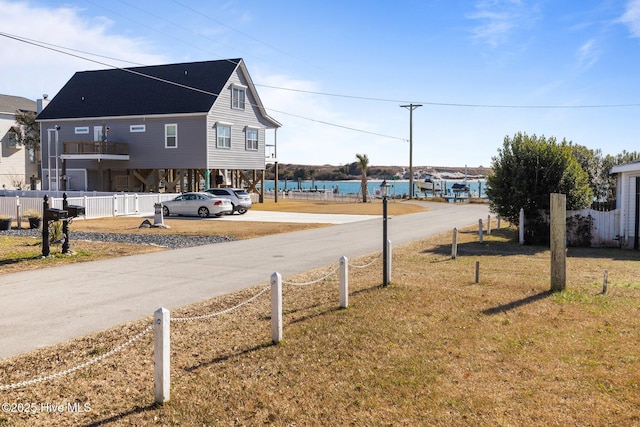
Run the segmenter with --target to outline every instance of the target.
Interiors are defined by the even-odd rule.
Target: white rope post
[[[482,219],[479,219],[478,227],[479,241],[481,243],[483,243],[483,226]]]
[[[524,236],[525,228],[525,215],[524,210],[522,207],[519,213],[519,244],[523,245],[525,242]]]
[[[454,228],[453,231],[452,246],[451,257],[452,259],[456,259],[457,257],[457,246],[458,232],[457,228]]]
[[[170,400],[170,311],[161,307],[154,312],[154,382],[155,402],[161,404]]]
[[[390,240],[387,240],[387,283],[391,283],[392,269],[392,245]]]
[[[282,276],[276,272],[271,275],[271,333],[273,343],[278,344],[282,339],[283,332],[282,319]]]
[[[340,308],[347,308],[348,306],[348,257],[342,256],[339,261],[340,265],[340,296],[339,298]]]

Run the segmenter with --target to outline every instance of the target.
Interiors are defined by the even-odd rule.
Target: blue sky
[[[409,165],[409,112],[400,104],[424,104],[413,112],[413,166],[489,166],[506,136],[519,132],[563,138],[607,154],[640,150],[640,0],[400,0],[390,1],[340,0],[313,1],[211,0],[132,0],[0,1],[3,18],[0,32],[76,50],[75,55],[98,60],[99,64],[0,36],[0,93],[37,99],[44,93],[54,96],[75,71],[142,64],[146,65],[243,57],[268,113],[284,125],[278,132],[278,158],[284,163],[341,165],[355,161],[355,153],[368,154],[372,165]]]

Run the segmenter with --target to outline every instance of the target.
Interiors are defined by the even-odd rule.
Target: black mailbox
[[[65,219],[68,217],[68,212],[64,210],[54,208],[50,208],[45,211],[45,216],[46,220],[56,220],[54,221]]]
[[[83,215],[85,215],[85,208],[84,206],[74,205],[68,205],[66,209],[67,212],[69,217],[74,218]]]

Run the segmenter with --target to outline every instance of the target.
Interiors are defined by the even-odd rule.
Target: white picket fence
[[[147,193],[143,194],[129,193],[100,193],[78,192],[67,192],[67,200],[69,205],[77,205],[85,207],[86,219],[131,215],[152,215],[155,211],[154,205],[175,198],[178,194],[166,193]],[[21,217],[27,210],[33,210],[43,214],[43,208],[44,196],[48,193],[39,191],[13,191],[8,194],[0,194],[0,215],[6,215],[15,219]],[[49,197],[49,208],[62,209],[63,199],[63,194],[53,192],[56,197]]]

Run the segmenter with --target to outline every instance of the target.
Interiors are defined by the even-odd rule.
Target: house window
[[[246,131],[246,150],[258,150],[258,130],[256,129],[247,128]]]
[[[130,131],[131,133],[142,132],[146,132],[146,125],[130,125]]]
[[[177,148],[178,144],[177,124],[165,124],[165,148]]]
[[[89,128],[88,126],[86,127],[75,127],[75,134],[89,134]]]
[[[240,109],[245,110],[245,98],[246,88],[240,86],[232,85],[232,109]]]
[[[216,127],[217,129],[217,148],[231,148],[231,125],[218,123]]]
[[[7,133],[9,140],[8,139],[9,147],[15,147],[19,146],[19,141],[17,133],[16,133],[12,131],[7,132]]]

